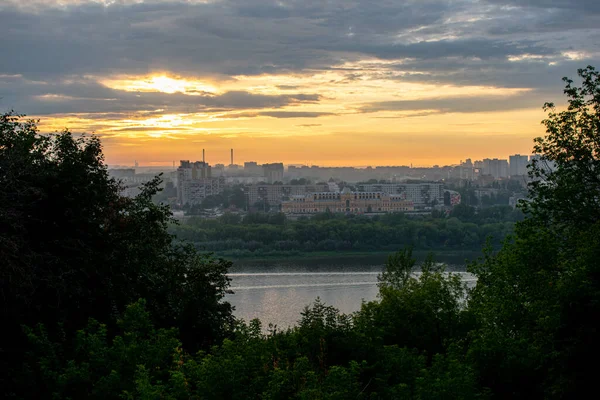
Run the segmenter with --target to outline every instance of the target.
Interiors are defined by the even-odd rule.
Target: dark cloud
[[[593,0],[486,0],[486,1],[493,4],[508,5],[529,8],[553,9],[572,10],[576,10],[582,12],[591,12],[600,13],[600,2]]]
[[[255,94],[243,91],[232,91],[216,95],[188,95],[180,93],[171,94],[156,92],[134,92],[112,89],[90,80],[55,82],[51,83],[28,81],[20,77],[0,77],[0,97],[3,97],[2,103],[13,106],[16,110],[26,110],[30,114],[38,115],[62,113],[103,113],[149,112],[154,113],[167,113],[172,112],[187,113],[244,109],[278,108],[296,104],[314,104],[320,100],[320,96],[315,94],[296,94],[274,95]]]
[[[466,113],[500,111],[506,111],[533,108],[541,108],[544,102],[540,98],[540,93],[525,93],[520,95],[502,96],[498,95],[490,96],[457,97],[435,98],[430,99],[387,101],[369,103],[359,108],[359,112],[370,113],[384,111],[410,112],[417,111],[417,114],[410,114],[395,116],[404,118],[416,116],[423,116],[428,114],[445,113]]]
[[[596,60],[590,58],[579,60],[568,60],[561,56],[561,61],[554,65],[550,65],[548,59],[526,59],[521,61],[497,60],[475,60],[471,59],[433,60],[426,61],[418,60],[407,62],[401,65],[394,66],[395,70],[406,72],[402,76],[395,78],[404,81],[440,84],[495,86],[509,88],[527,88],[544,89],[550,92],[556,93],[564,86],[561,78],[565,76],[573,77],[576,73],[577,69],[590,64],[594,64]]]
[[[2,40],[0,75],[22,74],[21,80],[0,78],[0,107],[12,107],[36,114],[82,112],[121,113],[160,109],[181,112],[209,110],[277,108],[296,103],[316,103],[321,99],[312,93],[267,96],[241,92],[230,92],[218,96],[153,93],[133,93],[112,90],[94,82],[94,77],[117,74],[140,75],[161,71],[188,76],[228,79],[240,75],[319,72],[338,68],[344,63],[370,58],[390,61],[378,78],[404,81],[464,85],[486,85],[557,90],[562,75],[573,75],[577,67],[600,62],[600,1],[584,0],[379,0],[289,0],[282,2],[267,0],[223,0],[205,3],[181,1],[116,2],[108,6],[92,3],[52,7],[52,0],[36,3],[10,0],[0,3],[0,36]],[[368,77],[368,71],[352,70],[339,84],[347,84]],[[282,85],[279,89],[297,91],[299,87]],[[564,55],[569,52],[582,53],[575,59]]]

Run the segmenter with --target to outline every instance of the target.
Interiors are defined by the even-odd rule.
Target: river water
[[[383,268],[383,260],[366,258],[338,259],[328,258],[322,259],[273,261],[269,262],[237,262],[230,273],[232,294],[226,298],[235,308],[234,315],[247,321],[256,318],[260,319],[265,329],[270,323],[281,329],[295,325],[300,318],[302,310],[318,297],[326,304],[336,307],[343,313],[350,313],[359,310],[362,302],[375,300],[378,294],[377,279]],[[473,282],[473,277],[464,271],[464,263],[448,264],[447,269],[460,273],[466,281]]]

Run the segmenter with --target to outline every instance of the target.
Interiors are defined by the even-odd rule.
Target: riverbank
[[[291,255],[274,254],[266,257],[233,257],[229,255],[216,253],[215,255],[232,261],[234,264],[233,270],[252,267],[263,268],[270,268],[276,266],[280,268],[295,268],[302,267],[315,270],[339,266],[340,265],[357,267],[372,266],[382,266],[393,251],[378,251],[376,252],[318,252],[302,253]],[[482,255],[481,251],[468,250],[468,251],[451,250],[441,251],[432,251],[414,250],[413,255],[418,261],[422,261],[431,253],[436,261],[448,264],[463,270],[468,262],[476,259]]]

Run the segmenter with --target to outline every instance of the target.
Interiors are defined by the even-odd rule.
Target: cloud
[[[445,112],[441,110],[437,110],[421,111],[417,110],[417,112],[413,112],[406,114],[400,114],[389,116],[379,116],[374,118],[381,119],[401,119],[417,117],[424,117],[432,115],[441,114]],[[377,112],[375,111],[370,111],[370,107],[376,108],[383,105],[372,104],[364,107],[362,110],[364,112]],[[390,111],[388,110],[378,110],[376,111]],[[397,110],[392,107],[392,110],[395,111]],[[390,107],[390,105],[387,106]]]
[[[525,37],[502,40],[485,34],[484,26],[503,24],[506,13],[515,14],[499,9],[485,11],[482,7],[467,1],[398,1],[336,0],[326,3],[289,1],[282,5],[260,0],[207,2],[203,3],[173,2],[116,3],[106,6],[99,4],[80,4],[69,7],[38,7],[33,11],[8,4],[0,9],[0,32],[5,39],[3,73],[21,73],[33,77],[118,73],[146,73],[153,70],[166,70],[183,74],[210,74],[226,76],[299,71],[309,68],[327,68],[349,59],[359,59],[367,55],[388,59],[402,58],[435,59],[450,57],[500,58],[512,54],[552,54],[556,50]],[[470,13],[486,20],[481,22],[451,22],[454,18],[462,19]],[[511,19],[527,22],[529,15]]]
[[[527,8],[558,9],[565,10],[575,10],[583,12],[595,12],[600,13],[600,5],[597,1],[583,0],[487,0],[487,2],[494,4],[509,5]]]
[[[326,116],[337,115],[337,114],[329,112],[319,112],[297,111],[267,111],[258,113],[261,116],[265,116],[275,118],[317,118],[322,116]]]
[[[256,94],[243,91],[231,91],[215,95],[188,95],[180,93],[144,92],[133,92],[108,88],[92,80],[44,82],[28,81],[21,77],[0,78],[0,93],[4,97],[3,102],[14,105],[17,110],[27,110],[29,114],[40,115],[62,113],[125,113],[129,112],[182,113],[213,112],[225,110],[279,108],[290,105],[319,103],[320,95],[303,93],[279,95]]]
[[[405,100],[374,102],[363,105],[358,110],[363,113],[372,113],[385,111],[406,112],[411,112],[404,115],[393,116],[403,118],[443,113],[469,113],[503,111],[507,111],[531,108],[541,108],[543,104],[539,99],[539,94],[524,93],[524,94],[509,96],[480,96],[458,97],[435,98],[419,100]]]
[[[229,118],[233,119],[240,118],[249,118],[262,117],[281,118],[285,119],[292,118],[317,118],[323,116],[332,116],[337,114],[329,112],[296,111],[262,111],[260,112],[252,112],[234,113],[230,113],[226,115],[220,116],[220,118]]]
[[[356,85],[357,89],[372,79],[417,83],[534,88],[539,93],[554,91],[561,87],[560,77],[574,74],[577,67],[600,62],[600,2],[587,0],[406,0],[332,0],[325,2],[298,0],[275,2],[267,0],[163,1],[158,0],[105,2],[39,0],[28,2],[12,0],[0,3],[0,37],[4,38],[0,67],[0,107],[11,107],[33,114],[97,113],[104,116],[143,112],[206,112],[236,110],[276,118],[315,118],[329,113],[271,110],[306,103],[318,105],[325,99],[316,93],[287,93],[305,91],[308,86],[276,82],[273,86],[286,94],[258,92],[244,87],[244,77],[299,75],[308,77],[329,71],[345,72],[345,78],[334,82],[339,85]],[[207,77],[216,82],[236,82],[238,87],[219,94],[191,96],[180,93],[133,93],[109,88],[98,83],[101,78],[119,75],[144,76],[165,71],[175,75],[200,78]],[[345,66],[367,60],[382,61],[377,66],[344,70]],[[538,101],[532,93],[523,96],[523,105]],[[255,110],[270,109],[267,114]]]
[[[296,90],[300,88],[300,86],[294,85],[276,85],[277,88],[281,90]]]

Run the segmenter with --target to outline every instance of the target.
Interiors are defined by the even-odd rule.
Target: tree
[[[453,207],[450,216],[458,218],[463,221],[468,221],[474,218],[475,214],[475,208],[466,204],[461,203]]]
[[[231,189],[228,197],[228,201],[230,206],[232,205],[239,209],[243,209],[247,208],[247,198],[242,186],[236,186]]]
[[[577,88],[571,79],[565,78],[568,108],[558,113],[552,103],[546,103],[544,109],[550,113],[543,123],[546,127],[546,136],[535,139],[535,151],[539,157],[531,167],[530,201],[520,204],[526,215],[525,221],[517,223],[514,240],[507,242],[497,256],[487,252],[483,260],[470,268],[479,278],[470,306],[481,325],[472,335],[474,340],[469,353],[480,374],[481,381],[500,397],[525,398],[578,398],[595,389],[595,373],[586,364],[600,356],[600,344],[597,339],[600,323],[594,316],[600,314],[600,270],[598,262],[600,255],[600,121],[600,76],[592,66],[578,71],[583,83]]]
[[[268,201],[265,199],[259,199],[253,204],[253,208],[257,211],[268,212],[271,208]]]
[[[527,211],[540,219],[546,219],[548,223],[559,224],[568,223],[575,226],[579,223],[589,224],[600,221],[600,75],[592,66],[577,71],[583,82],[581,87],[574,86],[573,79],[563,78],[566,85],[564,92],[568,98],[568,109],[558,113],[553,103],[546,103],[543,108],[549,112],[548,117],[542,122],[546,128],[547,135],[536,139],[534,150],[540,156],[534,160],[530,170],[530,176],[533,180],[529,190],[536,201],[524,205]]]
[[[10,113],[0,116],[0,258],[2,262],[0,285],[0,310],[4,333],[9,336],[2,348],[2,387],[10,392],[25,376],[19,367],[26,345],[21,326],[43,323],[52,335],[63,335],[67,341],[92,318],[107,323],[110,331],[116,319],[128,305],[144,297],[148,302],[148,310],[157,328],[177,327],[184,346],[194,351],[223,337],[233,321],[230,305],[222,301],[228,286],[228,279],[225,274],[231,263],[199,254],[190,246],[175,242],[167,227],[172,221],[169,206],[153,204],[152,199],[159,190],[160,177],[144,185],[140,194],[132,199],[121,195],[122,185],[110,178],[103,157],[101,143],[97,137],[76,137],[67,131],[51,135],[39,135],[35,121],[25,121],[22,116]]]

